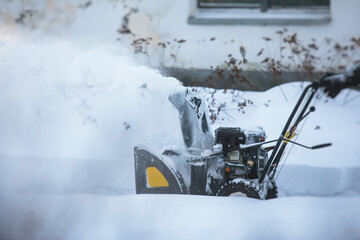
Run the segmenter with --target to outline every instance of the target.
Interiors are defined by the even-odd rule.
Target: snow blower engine
[[[356,65],[341,74],[327,74],[317,82],[313,82],[305,88],[288,119],[279,137],[267,142],[265,131],[260,127],[255,127],[250,129],[221,127],[215,130],[215,138],[213,135],[208,124],[204,101],[190,90],[170,95],[169,99],[179,112],[183,142],[169,143],[169,146],[138,146],[134,149],[136,185],[136,194],[188,194],[226,196],[235,194],[260,199],[269,199],[277,197],[276,175],[280,160],[288,144],[295,144],[308,149],[317,149],[330,146],[331,142],[311,147],[293,141],[297,127],[310,113],[315,111],[315,107],[309,105],[317,92],[320,88],[330,97],[335,98],[343,88],[360,87],[360,62]]]
[[[225,160],[225,171],[229,180],[237,178],[252,179],[259,178],[265,166],[267,159],[267,151],[259,146],[244,148],[239,147],[242,145],[248,145],[265,141],[265,132],[261,128],[254,130],[242,130],[239,128],[224,128],[222,127],[215,130],[215,144],[221,144],[223,156]]]

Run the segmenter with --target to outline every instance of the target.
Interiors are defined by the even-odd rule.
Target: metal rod
[[[302,109],[300,114],[295,122],[295,123],[290,129],[290,135],[286,137],[291,138],[293,133],[297,127],[297,124],[305,117],[305,113],[311,102],[318,88],[316,85],[312,87],[312,91],[310,95]],[[276,170],[278,166],[282,155],[285,150],[286,146],[287,146],[287,142],[283,142],[281,147],[274,159],[273,164],[275,164],[275,166],[269,171],[273,170]]]
[[[282,141],[282,136],[286,136],[285,135],[290,125],[306,95],[309,90],[309,89],[314,88],[314,84],[309,84],[304,90],[298,101],[289,117],[287,122],[284,127],[282,132],[270,157],[264,169],[262,174],[259,179],[259,182],[257,183],[261,184],[265,178],[268,173],[274,159],[280,147],[280,145]]]
[[[327,143],[313,146],[311,147],[295,142],[290,140],[286,138],[282,139],[287,142],[289,142],[302,147],[313,150],[316,149],[317,149],[330,146],[332,145],[331,143]]]

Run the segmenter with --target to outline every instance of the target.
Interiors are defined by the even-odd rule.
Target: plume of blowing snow
[[[131,188],[134,180],[132,161],[132,150],[134,146],[152,137],[154,133],[172,132],[173,137],[181,139],[181,134],[173,131],[174,125],[178,124],[176,111],[167,100],[169,93],[184,89],[176,79],[163,77],[155,71],[145,67],[137,66],[121,55],[117,48],[105,45],[86,47],[64,40],[45,40],[41,42],[25,42],[14,37],[3,41],[0,50],[0,112],[1,118],[0,153],[2,157],[1,183],[4,189],[10,190],[29,189],[59,189],[70,184],[74,189],[74,178],[79,175],[78,180],[86,178],[87,184],[91,181],[100,181],[99,185],[109,177],[109,172],[120,175],[116,179],[128,178],[127,182]],[[104,168],[89,180],[84,176],[90,168]],[[118,173],[122,167],[127,167],[126,175]]]

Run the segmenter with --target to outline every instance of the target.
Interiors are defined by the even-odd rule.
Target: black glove
[[[319,82],[319,86],[324,88],[324,93],[328,95],[329,97],[334,98],[337,96],[342,89],[353,87],[356,87],[360,85],[360,62],[358,63],[352,67],[346,70],[342,73],[336,74],[329,73],[322,78]]]

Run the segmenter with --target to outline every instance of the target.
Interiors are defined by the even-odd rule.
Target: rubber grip
[[[311,149],[318,149],[331,146],[333,144],[331,143],[324,143],[326,144],[322,144],[311,147]]]

